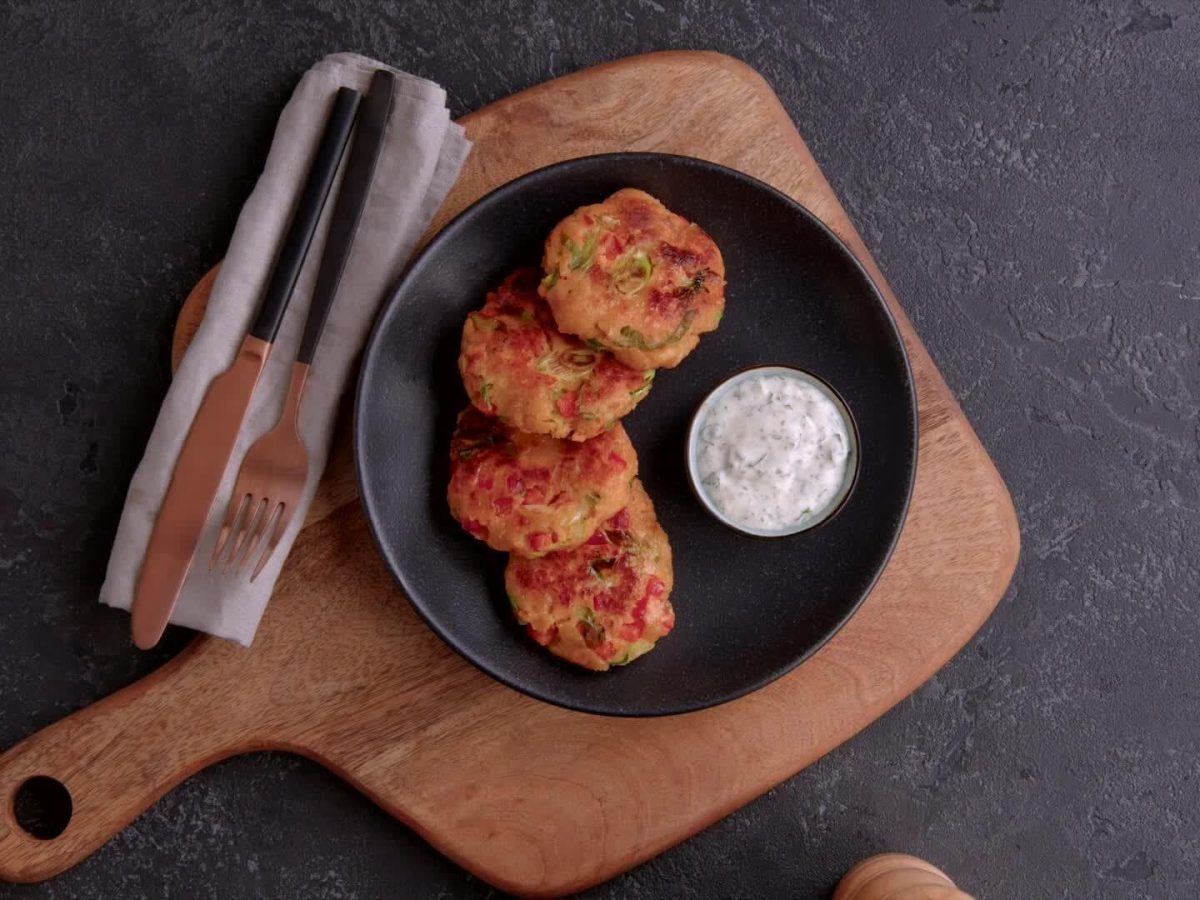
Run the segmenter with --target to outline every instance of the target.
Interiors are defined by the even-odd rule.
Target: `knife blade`
[[[155,646],[164,631],[200,540],[213,502],[262,371],[270,354],[271,343],[247,334],[232,366],[213,380],[190,428],[153,530],[139,576],[131,609],[133,641],[141,650]]]

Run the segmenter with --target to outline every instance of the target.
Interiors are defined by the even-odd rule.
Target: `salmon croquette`
[[[649,391],[654,371],[635,370],[617,361],[611,354],[560,333],[546,303],[537,293],[540,272],[530,267],[513,272],[496,291],[490,292],[482,309],[469,315],[463,331],[459,368],[472,405],[490,415],[496,415],[519,430],[575,440],[588,440],[606,430],[635,407]]]
[[[448,495],[451,512],[468,532],[495,549],[533,558],[576,547],[591,537],[599,526],[627,504],[638,465],[636,453],[621,424],[587,441],[577,442],[524,433],[470,407],[460,415],[451,443],[451,478]]]
[[[604,523],[585,544],[571,551],[557,551],[537,560],[511,556],[506,571],[506,587],[515,615],[533,639],[559,657],[588,669],[600,671],[628,663],[652,649],[658,640],[672,630],[676,619],[669,597],[673,584],[672,556],[668,538],[658,522],[651,501],[638,480],[627,506]]]
[[[675,366],[697,346],[701,334],[716,329],[724,311],[725,271],[722,255],[713,240],[697,225],[668,210],[661,202],[643,191],[627,187],[600,203],[581,208],[557,224],[546,242],[543,260],[545,275],[540,288],[561,331],[584,339],[591,346],[610,350],[618,361],[638,370]]]

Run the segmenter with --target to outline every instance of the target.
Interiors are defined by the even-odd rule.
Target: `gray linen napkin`
[[[377,164],[370,198],[361,218],[355,245],[314,361],[301,415],[301,429],[311,460],[303,502],[271,560],[255,582],[210,572],[207,566],[242,457],[253,442],[276,423],[303,328],[333,202],[329,202],[256,393],[171,621],[250,645],[284,561],[301,526],[325,464],[339,402],[379,306],[456,179],[471,147],[460,126],[450,121],[444,89],[428,81],[397,71],[396,96],[386,138]],[[148,541],[182,444],[211,379],[229,366],[253,318],[338,87],[347,86],[366,92],[373,69],[390,68],[360,55],[344,53],[325,57],[304,75],[280,117],[265,168],[240,215],[202,323],[174,378],[127,496],[101,593],[102,603],[128,610]]]

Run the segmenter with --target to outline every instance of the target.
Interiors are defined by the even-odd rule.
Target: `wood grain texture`
[[[719,708],[665,719],[619,720],[568,712],[524,697],[490,680],[444,646],[415,615],[378,558],[356,499],[346,414],[325,479],[251,650],[205,637],[153,675],[40,732],[0,756],[0,878],[37,881],[62,871],[93,852],[180,780],[217,759],[257,749],[286,749],[311,757],[335,771],[458,862],[495,886],[528,895],[557,895],[605,880],[689,836],[798,771],[864,727],[926,680],[973,636],[997,604],[1015,568],[1019,547],[1016,517],[1002,481],[783,108],[761,76],[738,61],[713,53],[669,52],[627,59],[552,81],[496,103],[462,119],[476,148],[432,230],[490,189],[541,165],[601,151],[646,150],[700,156],[747,172],[792,195],[824,220],[862,259],[890,302],[906,341],[919,393],[920,446],[913,504],[893,559],[858,615],[810,661],[767,688]],[[40,842],[15,824],[11,798],[20,784],[34,774],[63,780],[74,798],[74,819],[60,838]],[[204,279],[182,311],[177,339],[182,346],[201,315],[210,279]]]

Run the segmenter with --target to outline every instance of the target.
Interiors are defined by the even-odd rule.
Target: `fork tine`
[[[218,565],[222,552],[225,548],[231,535],[235,532],[235,528],[251,499],[249,494],[243,493],[240,498],[231,498],[227,511],[226,517],[219,534],[214,550],[210,559],[209,566],[210,572]]]
[[[267,506],[267,499],[249,496],[250,507],[240,523],[234,538],[233,545],[225,561],[222,571],[227,573],[235,569],[241,557],[247,538],[256,527]]]
[[[274,526],[270,539],[267,543],[263,552],[250,577],[250,582],[253,583],[265,566],[282,538],[287,528],[291,518],[291,509],[287,503],[280,503],[278,506],[279,514]]]
[[[259,519],[253,532],[247,541],[243,552],[236,561],[234,568],[237,575],[241,575],[249,561],[254,558],[263,539],[269,533],[269,528],[275,520],[280,508],[279,504],[271,505],[268,499],[264,497],[265,512]]]

